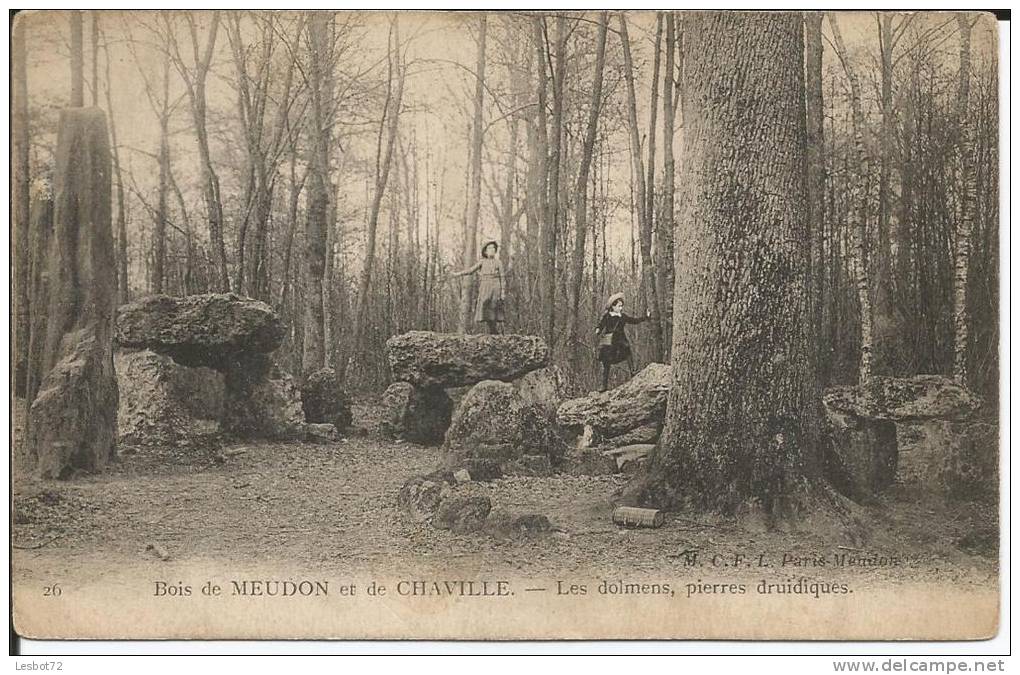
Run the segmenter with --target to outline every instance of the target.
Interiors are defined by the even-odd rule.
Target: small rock
[[[481,529],[491,509],[491,501],[485,490],[474,484],[466,484],[445,491],[442,497],[436,514],[433,520],[433,525],[440,529],[447,529],[458,534],[470,533]]]
[[[170,554],[164,547],[157,543],[149,543],[146,547],[146,552],[151,551],[152,552],[163,561],[166,561],[170,559]]]
[[[465,459],[458,465],[467,471],[473,480],[478,481],[488,481],[502,478],[503,474],[499,461],[491,459],[479,458],[478,457]]]
[[[405,483],[398,494],[397,500],[398,506],[416,520],[424,521],[430,518],[438,511],[445,483],[441,480],[430,479],[426,476],[414,476]]]
[[[471,481],[471,476],[469,472],[465,469],[461,469],[454,472],[454,477],[458,483],[465,483]]]

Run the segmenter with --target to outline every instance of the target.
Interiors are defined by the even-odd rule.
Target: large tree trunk
[[[61,116],[56,156],[54,237],[49,256],[49,306],[46,336],[41,356],[44,375],[38,395],[30,408],[25,459],[44,478],[66,478],[75,469],[100,470],[114,454],[118,395],[112,356],[112,326],[116,292],[115,265],[111,221],[111,168],[105,116],[98,108],[63,110]]]
[[[808,267],[806,200],[803,47],[801,15],[794,13],[695,12],[684,18],[688,47],[682,83],[682,111],[685,127],[682,151],[685,172],[676,237],[685,244],[679,251],[675,291],[672,381],[665,428],[644,480],[634,492],[644,503],[728,512],[752,504],[771,514],[782,515],[817,470],[820,407],[806,341],[806,290]]]
[[[967,284],[972,231],[974,218],[975,186],[973,162],[974,152],[974,142],[969,113],[971,56],[971,25],[967,14],[959,12],[956,16],[960,37],[959,60],[959,76],[956,113],[959,138],[961,187],[960,214],[956,237],[954,261],[953,294],[954,356],[953,376],[960,383],[965,385],[967,380],[967,348],[968,334],[967,311]]]
[[[22,15],[14,24],[12,64],[13,95],[12,136],[12,214],[15,239],[15,249],[13,258],[14,276],[14,319],[11,338],[15,348],[15,380],[17,395],[25,396],[28,364],[30,315],[34,308],[30,303],[30,263],[29,238],[30,216],[30,161],[27,72],[26,60],[27,56],[25,33],[26,16]]]
[[[809,313],[811,343],[815,345],[815,355],[819,381],[824,384],[828,381],[826,375],[830,361],[831,344],[823,335],[823,326],[827,326],[828,307],[825,298],[824,232],[826,227],[824,208],[825,186],[824,136],[822,73],[823,59],[822,26],[824,15],[820,12],[806,12],[805,17],[805,64],[808,180],[807,189],[808,228],[810,240]]]
[[[620,12],[619,16],[621,41],[623,45],[624,63],[624,71],[627,88],[631,154],[633,169],[632,176],[637,207],[642,278],[642,282],[646,295],[646,303],[649,308],[657,308],[659,304],[656,291],[655,278],[651,255],[651,215],[648,211],[648,204],[645,198],[646,190],[637,112],[633,62],[626,20],[624,14]],[[663,355],[662,334],[659,323],[660,318],[657,312],[652,322],[653,344],[653,360],[660,361]]]
[[[605,52],[608,23],[608,12],[603,11],[600,17],[592,92],[587,123],[574,196],[575,228],[575,238],[571,268],[571,301],[568,336],[571,360],[576,363],[579,344],[579,313],[587,230],[587,205],[588,183],[601,106],[605,58]]]
[[[468,201],[468,208],[462,250],[462,262],[465,270],[475,262],[477,254],[477,239],[481,192],[481,158],[483,139],[483,114],[487,24],[486,15],[482,13],[479,19],[479,30],[475,77],[475,90],[471,145],[471,168]],[[464,287],[461,296],[458,323],[458,332],[467,332],[473,316],[471,285],[475,280],[470,276],[465,276],[462,282]]]

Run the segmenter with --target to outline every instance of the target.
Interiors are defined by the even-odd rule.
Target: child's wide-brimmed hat
[[[495,245],[497,253],[499,249],[499,242],[495,240],[490,240],[482,244],[481,250],[481,254],[484,258],[486,249],[491,245]]]
[[[609,311],[613,305],[616,301],[624,299],[624,293],[617,293],[610,296],[607,300],[604,306],[604,311]]]

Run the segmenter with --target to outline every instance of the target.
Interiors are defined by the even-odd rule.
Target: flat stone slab
[[[284,337],[284,326],[276,312],[266,303],[232,294],[206,294],[182,297],[159,295],[148,296],[119,307],[116,315],[115,340],[121,347],[146,348],[169,356],[182,365],[194,367],[202,366],[224,371],[231,367],[233,359],[240,355],[272,352],[280,346]]]
[[[541,337],[522,335],[476,335],[440,333],[425,331],[412,331],[389,339],[386,344],[387,355],[393,380],[408,382],[418,387],[438,387],[449,388],[473,385],[485,380],[513,381],[530,372],[548,365],[549,348]]]

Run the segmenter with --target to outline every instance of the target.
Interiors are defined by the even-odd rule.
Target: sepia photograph
[[[29,10],[10,13],[10,236],[11,584],[13,631],[26,639],[809,640],[990,640],[1000,632],[1000,31],[993,13],[920,11],[641,11]]]

